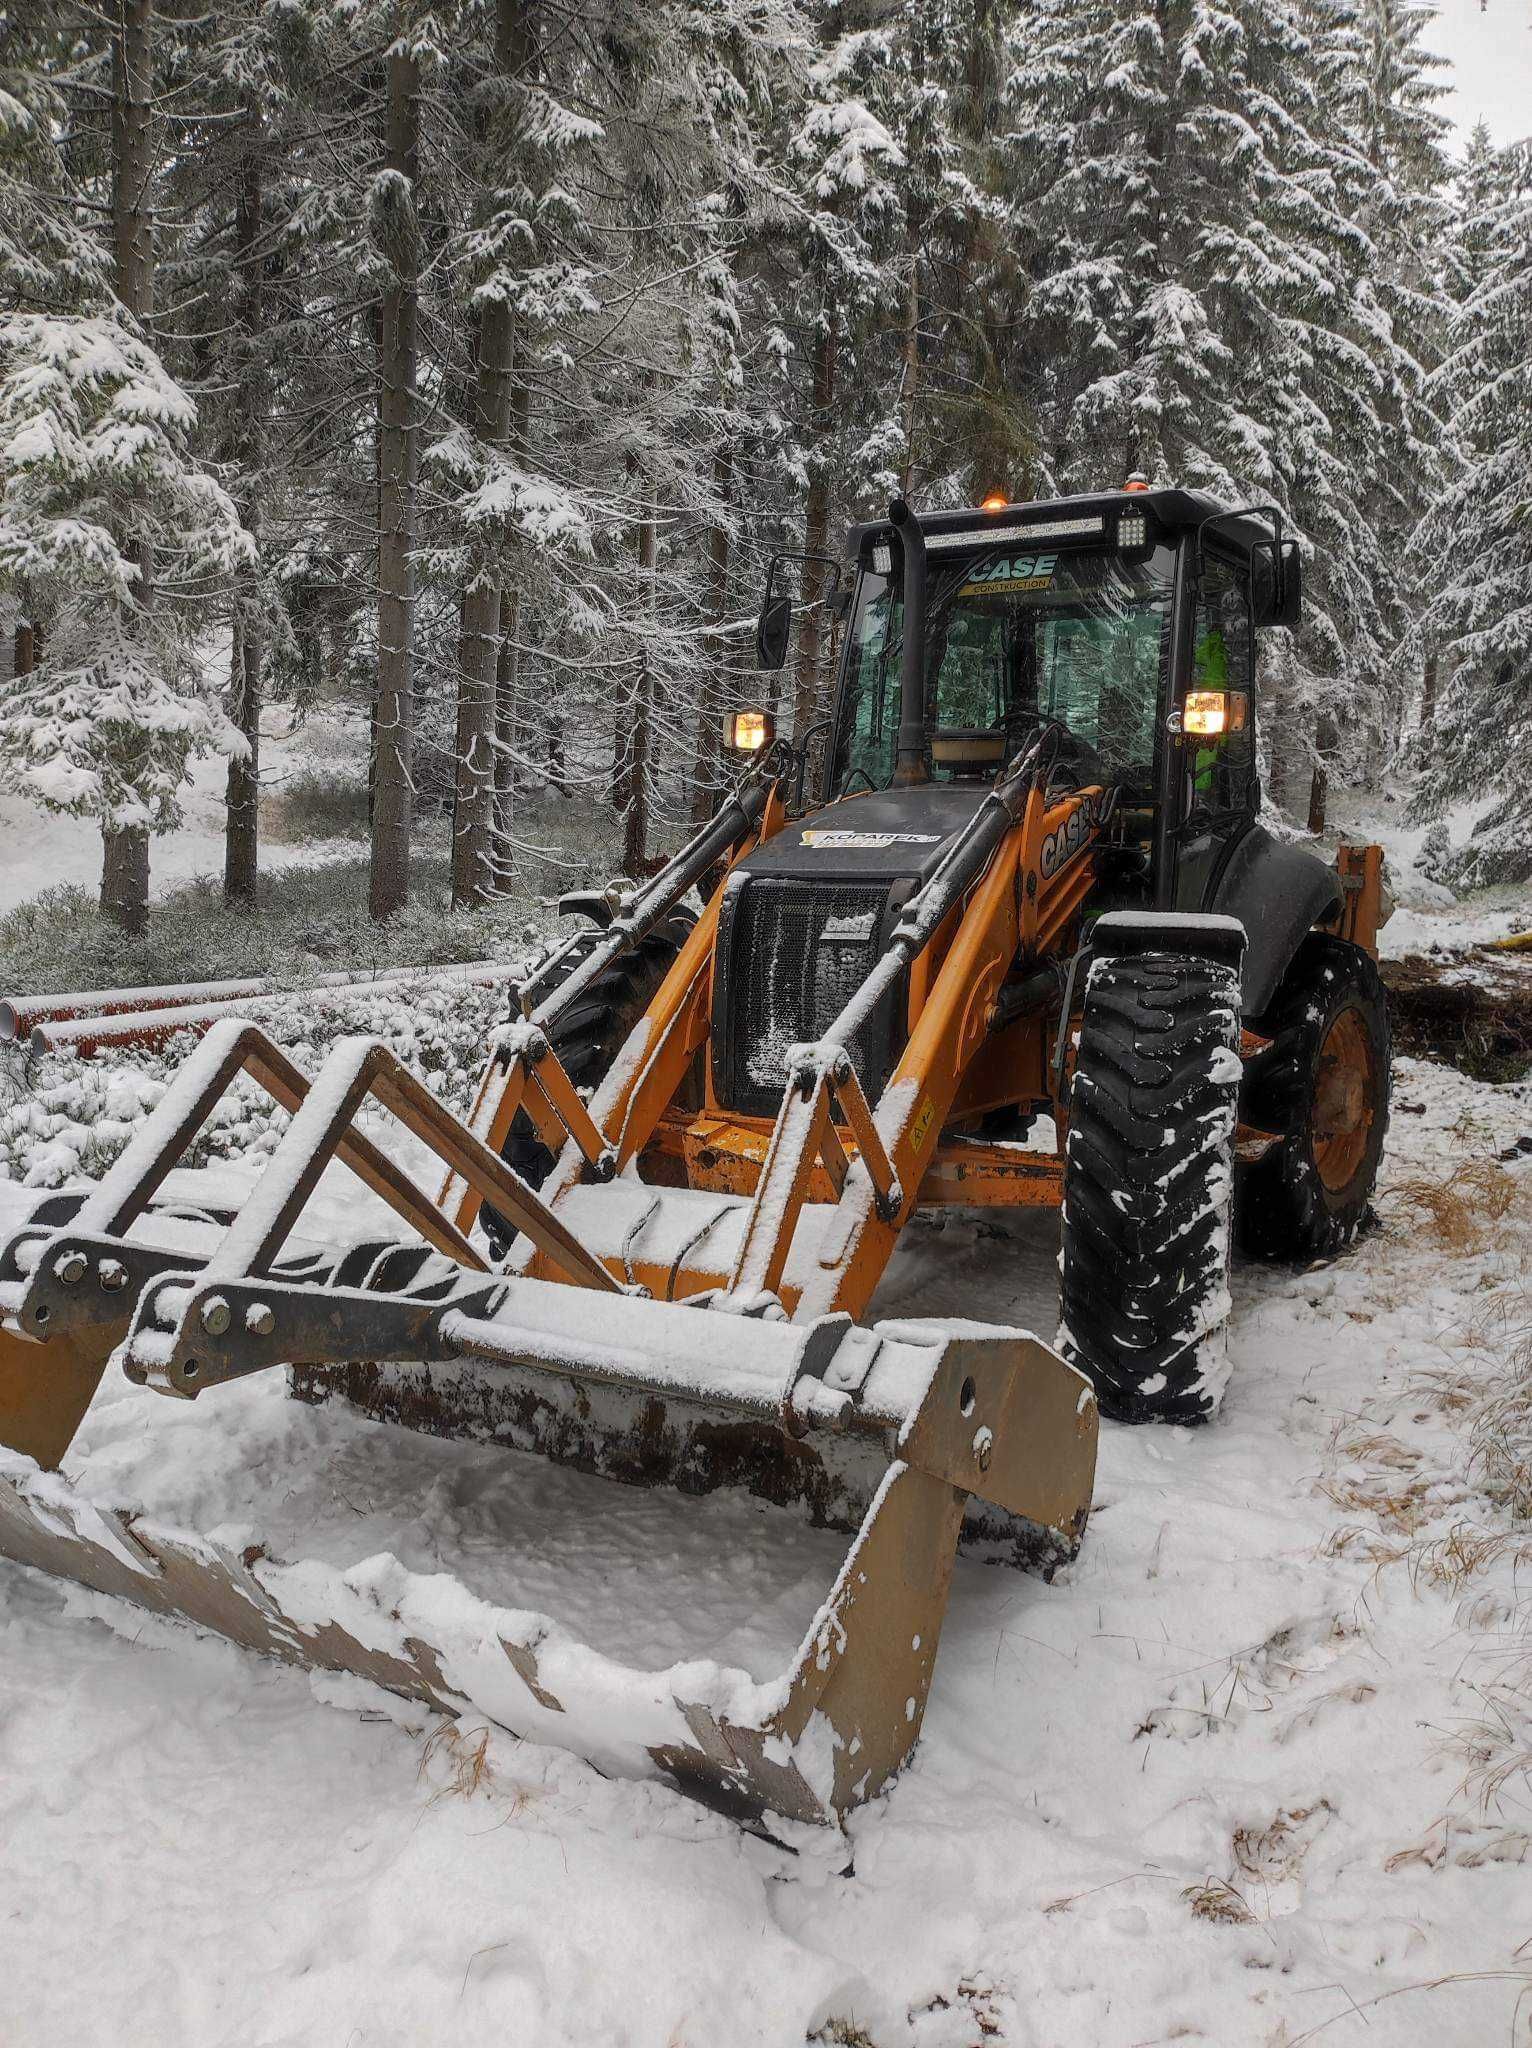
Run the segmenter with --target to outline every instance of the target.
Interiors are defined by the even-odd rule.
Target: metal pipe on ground
[[[323,1008],[326,1002],[379,990],[396,990],[411,982],[460,981],[463,985],[480,987],[518,980],[519,968],[493,963],[480,966],[452,967],[309,985],[303,988],[209,1003],[41,1023],[32,1028],[30,1042],[35,1053],[71,1051],[86,1059],[107,1048],[158,1049],[178,1032],[191,1031],[200,1036],[219,1019],[246,1014],[256,1003],[265,1010],[307,1000]]]
[[[0,999],[0,1043],[28,1039],[35,1027],[161,1010],[197,1008],[224,1001],[261,999],[322,989],[401,981],[493,969],[501,963],[483,960],[439,967],[411,966],[383,970],[372,976],[358,976],[353,969],[319,975],[296,990],[282,990],[269,978],[233,979],[200,983],[98,990]]]

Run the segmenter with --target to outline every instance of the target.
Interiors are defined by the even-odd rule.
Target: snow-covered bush
[[[1439,819],[1428,829],[1415,864],[1420,875],[1433,883],[1445,883],[1452,856],[1449,828],[1445,819]]]
[[[119,1155],[195,1042],[188,1032],[157,1051],[131,1050],[89,1062],[70,1054],[7,1058],[7,1086],[0,1090],[0,1178],[49,1189],[99,1177]],[[467,1113],[492,1029],[506,1017],[505,986],[472,987],[456,982],[389,987],[352,996],[317,995],[300,1010],[252,1003],[250,1011],[312,1076],[338,1038],[359,1033],[381,1037],[460,1115]],[[198,1165],[270,1152],[288,1121],[255,1082],[241,1076],[219,1105],[182,1164]]]
[[[1527,792],[1520,785],[1478,819],[1467,842],[1451,855],[1444,878],[1454,887],[1465,890],[1532,880],[1532,833],[1529,829]]]

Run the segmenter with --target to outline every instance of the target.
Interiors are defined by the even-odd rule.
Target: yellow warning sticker
[[[922,1104],[911,1128],[911,1144],[916,1151],[923,1149],[932,1125],[935,1114],[934,1101],[928,1097]]]

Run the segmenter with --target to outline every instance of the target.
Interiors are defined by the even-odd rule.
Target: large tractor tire
[[[1240,1074],[1239,972],[1230,965],[1190,955],[1159,951],[1096,960],[1088,978],[1069,1115],[1064,1184],[1060,1347],[1067,1358],[1091,1379],[1103,1414],[1120,1421],[1199,1423],[1214,1415],[1228,1377],[1227,1340],[1233,1148]]]
[[[1273,1042],[1250,1066],[1242,1111],[1246,1124],[1283,1135],[1263,1158],[1240,1169],[1236,1186],[1237,1226],[1242,1249],[1263,1259],[1303,1261],[1332,1256],[1351,1242],[1369,1213],[1387,1127],[1390,1097],[1391,1036],[1384,992],[1375,962],[1355,944],[1315,933],[1304,941],[1270,1011],[1252,1027]]]
[[[691,913],[679,909],[630,953],[620,956],[595,979],[577,1003],[559,1019],[550,1036],[551,1045],[576,1088],[587,1093],[597,1085],[650,1004],[695,922]],[[528,1186],[540,1189],[555,1161],[526,1112],[518,1111],[501,1152],[506,1161]],[[495,1257],[503,1257],[516,1235],[514,1227],[487,1203],[480,1214]]]

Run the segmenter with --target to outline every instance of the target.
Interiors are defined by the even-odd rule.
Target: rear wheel
[[[551,1046],[577,1090],[587,1093],[597,1085],[651,1003],[695,921],[689,913],[678,910],[631,952],[621,955],[596,978],[578,1001],[560,1018],[549,1035]],[[532,1189],[540,1188],[553,1167],[554,1157],[525,1112],[518,1111],[502,1150],[506,1162]],[[480,1216],[496,1256],[502,1257],[516,1236],[515,1227],[486,1203]]]
[[[1088,980],[1070,1110],[1064,1185],[1060,1346],[1065,1356],[1091,1378],[1103,1413],[1120,1421],[1198,1422],[1215,1413],[1226,1379],[1232,1145],[1239,1087],[1239,974],[1227,965],[1185,955],[1149,953],[1097,960]]]
[[[1237,1189],[1237,1217],[1241,1247],[1260,1258],[1298,1260],[1330,1256],[1351,1242],[1368,1213],[1382,1152],[1389,1112],[1391,1041],[1384,991],[1373,959],[1352,943],[1315,933],[1304,941],[1269,1013],[1255,1027],[1273,1043],[1250,1067],[1242,1112],[1246,1124],[1283,1135],[1262,1159],[1240,1170]]]

